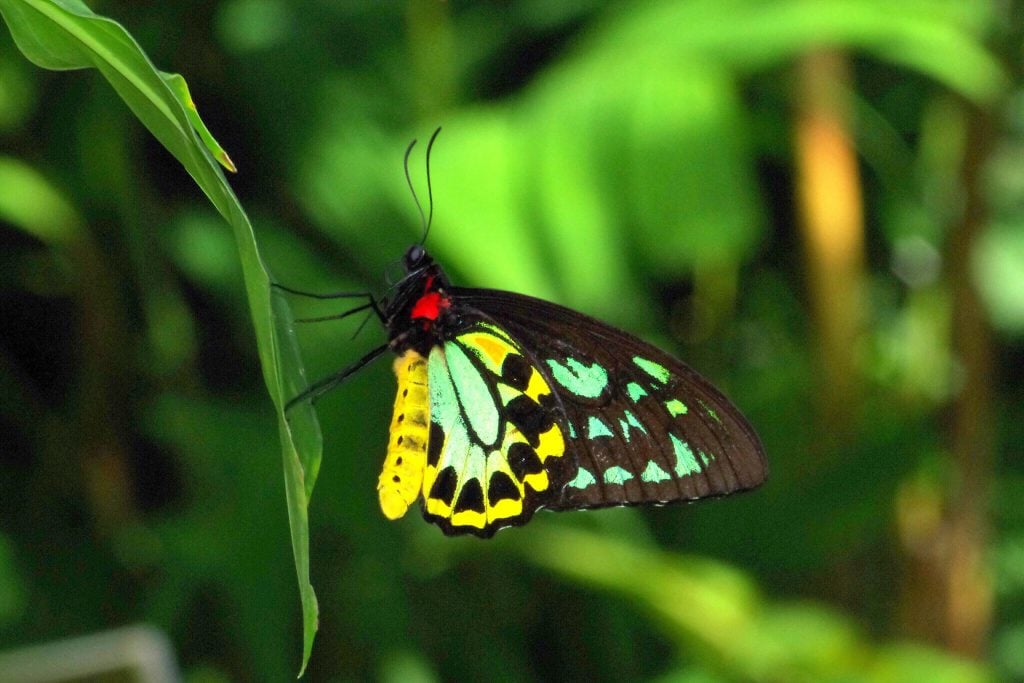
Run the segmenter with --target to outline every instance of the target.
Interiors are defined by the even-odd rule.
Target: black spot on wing
[[[511,477],[503,472],[498,471],[491,476],[488,488],[488,500],[491,506],[495,505],[500,501],[505,499],[516,500],[520,499],[520,493]]]
[[[506,418],[521,431],[533,447],[539,445],[539,438],[541,434],[549,430],[554,423],[550,409],[537,403],[525,395],[520,395],[511,401],[506,408],[505,414]]]
[[[502,381],[511,387],[522,391],[527,388],[532,372],[532,367],[528,361],[523,356],[513,353],[509,353],[505,358],[502,367]]]
[[[428,440],[427,463],[428,465],[436,467],[439,461],[445,436],[444,431],[437,423],[431,422],[430,430]]]
[[[474,478],[468,480],[463,486],[458,499],[453,509],[455,513],[465,511],[484,512],[485,508],[482,487],[478,479]]]
[[[449,466],[440,471],[431,489],[430,497],[441,500],[447,505],[451,505],[457,485],[457,474],[454,467]]]
[[[518,442],[511,445],[508,451],[508,463],[514,475],[522,482],[527,475],[539,473],[544,469],[542,463],[534,449],[524,443]]]

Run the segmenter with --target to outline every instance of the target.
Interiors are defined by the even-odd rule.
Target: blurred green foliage
[[[34,68],[11,40],[0,40],[0,469],[0,644],[13,647],[145,620],[169,632],[190,680],[285,680],[298,670],[302,627],[286,510],[302,558],[304,495],[317,482],[309,509],[309,570],[320,602],[320,626],[308,679],[795,680],[953,681],[1024,677],[1024,507],[1020,500],[1024,301],[1024,189],[1018,162],[1024,139],[1019,73],[999,64],[1020,51],[1021,3],[854,0],[575,2],[192,2],[101,4],[92,8],[124,25],[156,66],[184,74],[203,119],[240,169],[230,188],[195,136],[182,90],[161,91],[163,80],[123,82],[103,46],[133,52],[112,25],[81,24],[91,52],[67,45],[68,34],[15,34],[25,54],[50,69],[95,63],[163,144],[155,143],[96,72],[58,74]],[[414,517],[390,524],[378,513],[375,492],[394,384],[383,362],[319,402],[324,458],[318,479],[319,433],[309,420],[279,440],[273,408],[302,384],[287,304],[316,316],[334,309],[269,295],[268,274],[294,288],[324,292],[375,287],[421,229],[400,170],[403,148],[443,124],[432,167],[436,212],[428,246],[458,283],[514,290],[553,299],[640,333],[685,359],[726,390],[760,430],[773,467],[770,483],[756,494],[690,507],[548,515],[488,542],[446,538]],[[996,468],[992,490],[990,561],[996,602],[990,661],[975,664],[909,637],[901,607],[909,587],[898,527],[899,507],[942,490],[951,474],[946,413],[963,379],[950,339],[952,296],[946,261],[950,231],[963,212],[962,176],[969,116],[988,110],[1001,122],[984,178],[991,223],[970,258],[995,335]],[[851,435],[835,444],[815,419],[813,346],[793,197],[794,61],[824,44],[846,50],[855,65],[853,99],[866,209],[868,324],[856,353],[866,387]],[[380,335],[350,323],[302,326],[296,332],[311,377],[324,375],[359,357]],[[41,7],[81,9],[76,0],[2,0],[0,9],[9,25]],[[127,71],[149,74],[140,59]]]

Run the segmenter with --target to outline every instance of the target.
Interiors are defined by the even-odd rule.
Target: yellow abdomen
[[[408,508],[419,497],[426,461],[430,418],[427,364],[426,359],[414,351],[410,350],[395,360],[394,367],[398,382],[397,393],[390,430],[388,450],[378,485],[379,498],[382,511],[388,519],[397,519],[404,515]]]

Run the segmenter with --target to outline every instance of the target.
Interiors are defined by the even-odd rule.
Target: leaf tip
[[[237,173],[237,168],[227,152],[222,149],[217,152],[216,157],[219,163],[227,170],[232,173]]]

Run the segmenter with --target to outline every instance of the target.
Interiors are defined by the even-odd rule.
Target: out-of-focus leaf
[[[1024,333],[1024,223],[1012,225],[1000,225],[986,232],[980,241],[973,255],[973,276],[994,324],[1002,330],[1017,334]]]
[[[603,182],[602,153],[607,149],[602,143],[608,132],[605,121],[592,115],[591,105],[601,109],[607,92],[604,88],[593,88],[594,80],[576,79],[569,74],[551,75],[545,82],[536,104],[529,111],[533,136],[524,141],[524,155],[535,159],[535,172],[527,177],[528,197],[523,197],[523,204],[534,207],[537,238],[545,247],[547,258],[543,261],[557,280],[561,301],[600,317],[623,316],[621,301],[638,301],[620,236],[620,226],[611,208],[619,198],[608,195]],[[641,313],[638,306],[632,312]]]
[[[639,228],[637,236],[651,262],[664,273],[678,273],[696,265],[730,263],[750,255],[761,228],[750,152],[745,143],[746,133],[733,85],[725,74],[706,64],[675,65],[657,64],[645,69],[629,91],[635,104],[628,124],[627,147],[634,175],[626,186],[628,203],[634,207],[633,222]]]
[[[282,485],[273,478],[275,445],[272,438],[273,426],[266,418],[266,411],[235,403],[167,393],[145,411],[143,431],[157,442],[173,447],[181,456],[192,476],[204,483],[193,490],[196,505],[178,515],[154,523],[148,532],[156,538],[163,581],[150,595],[152,615],[173,628],[190,629],[181,599],[194,599],[210,582],[223,586],[230,620],[239,631],[249,654],[248,669],[264,680],[286,680],[291,665],[275,651],[293,635],[294,620],[280,618],[293,600],[292,581],[279,541],[285,537],[281,518],[264,502],[279,494]],[[225,457],[210,458],[212,452]]]
[[[16,60],[7,59],[5,53],[0,53],[0,131],[5,131],[13,128],[21,123],[27,115],[35,100],[34,84],[24,71],[25,65]]]
[[[624,248],[633,243],[641,248],[645,261],[664,274],[677,274],[699,265],[734,261],[749,254],[759,232],[758,205],[744,123],[731,76],[699,55],[690,55],[685,59],[655,51],[631,50],[628,45],[611,39],[590,43],[562,67],[546,75],[538,90],[535,118],[590,119],[589,125],[576,125],[566,134],[562,150],[598,148],[588,159],[595,168],[601,168],[609,181],[603,185],[606,216],[610,205],[618,208],[620,237],[613,242],[621,263]],[[557,227],[571,234],[579,230],[576,247],[593,239],[586,226]],[[613,298],[614,289],[605,289],[606,298]]]
[[[216,25],[226,47],[236,53],[243,54],[271,48],[276,44],[286,39],[293,28],[292,6],[282,0],[229,0],[218,5]]]
[[[529,536],[511,539],[510,547],[521,552],[530,561],[577,581],[617,592],[638,600],[667,623],[674,636],[699,642],[702,650],[712,657],[725,657],[742,644],[753,628],[760,599],[753,585],[738,572],[718,563],[703,559],[674,557],[650,547],[588,532],[549,525],[535,527]]]
[[[977,663],[959,659],[951,655],[932,649],[921,646],[905,644],[882,648],[870,668],[867,680],[879,683],[987,683],[995,679]]]
[[[435,191],[440,207],[430,241],[475,282],[558,299],[607,317],[624,317],[623,302],[641,300],[628,268],[630,251],[637,248],[659,275],[675,275],[699,265],[735,262],[751,253],[760,233],[757,192],[734,83],[725,74],[702,64],[683,65],[661,58],[634,59],[618,45],[599,53],[586,52],[547,72],[507,115],[493,110],[471,112],[448,126],[435,154]]]
[[[547,298],[554,298],[555,277],[543,268],[544,261],[536,240],[528,238],[538,233],[531,220],[525,179],[528,169],[522,166],[528,157],[520,153],[527,142],[516,120],[496,110],[478,110],[471,112],[446,128],[436,144],[432,159],[435,176],[434,191],[437,203],[435,222],[430,238],[442,260],[451,259],[472,282],[505,289],[511,289]]]
[[[26,606],[26,593],[25,586],[16,566],[15,557],[10,544],[5,536],[0,535],[0,625],[5,625],[19,619]]]
[[[232,227],[237,241],[265,382],[276,407],[283,454],[289,517],[304,617],[303,670],[310,653],[317,626],[316,598],[309,580],[308,543],[308,503],[320,464],[321,438],[315,415],[309,405],[297,405],[286,418],[283,409],[289,398],[298,394],[307,384],[293,332],[291,315],[286,300],[270,287],[270,278],[260,256],[248,218],[203,141],[197,135],[180,90],[176,93],[130,35],[118,23],[96,15],[78,0],[0,0],[0,10],[20,48],[30,60],[44,67],[54,69],[97,68],[150,131],[177,158]]]
[[[73,242],[80,235],[80,219],[74,209],[54,186],[33,168],[14,158],[0,156],[0,204],[0,217],[43,242],[52,246]]]
[[[225,294],[236,285],[238,276],[237,249],[231,236],[223,230],[219,219],[214,212],[205,211],[186,213],[175,217],[167,236],[169,254],[181,270],[195,282],[210,291]]]
[[[1002,597],[1010,597],[1024,593],[1024,535],[1014,535],[1000,541],[994,551],[994,562],[995,586],[996,594]]]
[[[825,608],[807,604],[774,603],[764,599],[739,571],[714,561],[670,554],[640,543],[550,524],[536,526],[530,536],[509,540],[507,548],[520,552],[525,559],[573,580],[615,592],[637,601],[661,620],[667,633],[679,641],[683,649],[706,665],[744,680],[867,681],[931,680],[980,682],[989,680],[983,667],[929,649],[907,646],[874,647],[846,617]]]
[[[385,683],[433,683],[439,679],[435,672],[431,670],[429,663],[420,655],[413,652],[403,651],[389,654],[381,668],[379,679]]]
[[[763,69],[813,49],[827,46],[867,52],[878,59],[923,73],[978,103],[993,100],[1009,82],[998,62],[983,45],[986,27],[995,21],[992,3],[919,0],[891,3],[881,0],[826,0],[818,2],[787,0],[766,3],[759,0],[697,0],[685,3],[655,0],[640,7],[632,4],[597,33],[598,40],[633,46],[632,59],[647,53],[685,61],[694,57],[722,68],[745,71]]]
[[[995,637],[994,652],[995,658],[998,664],[1007,675],[1008,680],[1024,680],[1024,624],[1018,622]]]

